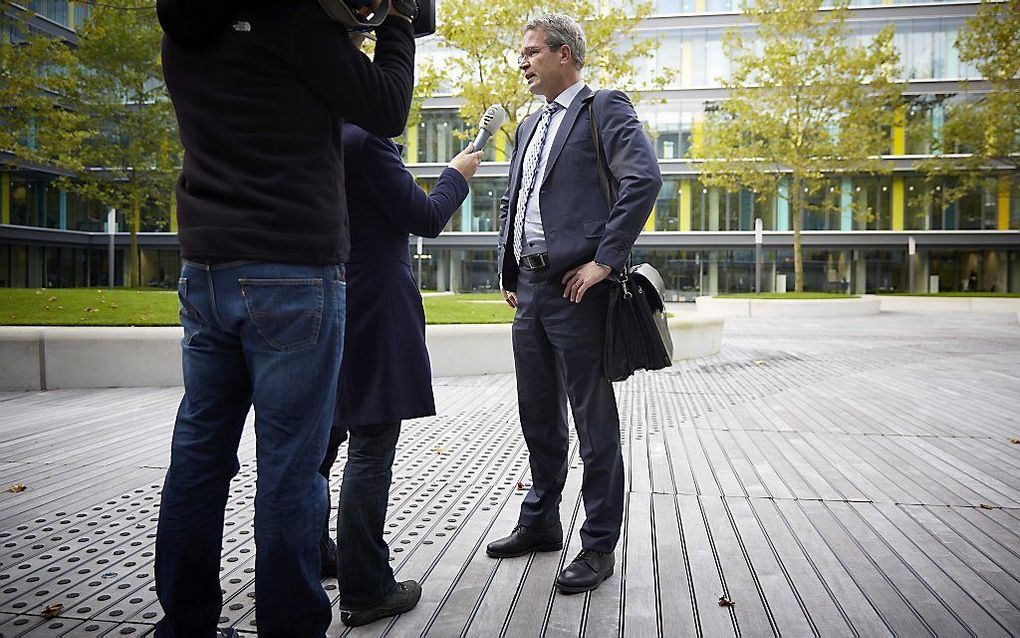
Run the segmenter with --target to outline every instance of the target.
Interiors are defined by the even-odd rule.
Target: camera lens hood
[[[369,18],[364,18],[349,6],[345,0],[319,0],[319,4],[331,19],[348,27],[361,28],[373,28],[378,26],[385,20],[390,8],[390,0],[382,0],[379,6]]]

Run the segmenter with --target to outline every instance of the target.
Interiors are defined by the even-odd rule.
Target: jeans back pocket
[[[249,315],[259,334],[272,348],[281,351],[295,350],[317,343],[322,319],[324,296],[323,278],[266,279],[242,278],[239,282]]]

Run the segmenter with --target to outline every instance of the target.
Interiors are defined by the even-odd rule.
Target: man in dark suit
[[[567,402],[572,409],[585,471],[581,488],[587,517],[581,529],[582,551],[559,575],[555,585],[566,594],[592,590],[613,573],[624,508],[624,474],[618,413],[613,388],[602,367],[602,352],[611,274],[620,273],[660,191],[661,179],[654,151],[626,95],[618,91],[592,92],[580,78],[586,50],[583,32],[573,19],[550,13],[525,24],[518,63],[531,92],[547,101],[543,109],[527,118],[517,129],[508,189],[500,204],[499,267],[504,298],[516,311],[513,334],[521,425],[529,449],[532,485],[522,504],[518,524],[509,536],[488,544],[487,555],[502,559],[536,551],[560,551],[564,540],[558,511],[568,466]],[[616,197],[608,203],[600,184],[590,120],[594,113]]]

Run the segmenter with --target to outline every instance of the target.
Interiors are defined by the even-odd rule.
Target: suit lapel
[[[585,106],[585,98],[592,93],[589,87],[585,84],[574,98],[560,123],[554,139],[540,184],[547,178],[561,151],[569,134],[573,127],[580,112]]]

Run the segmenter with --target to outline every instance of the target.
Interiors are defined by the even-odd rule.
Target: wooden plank
[[[770,632],[770,625],[760,599],[751,582],[746,561],[733,541],[732,529],[725,517],[711,519],[711,530],[707,513],[702,506],[705,502],[719,502],[717,497],[699,497],[680,495],[676,499],[692,583],[695,612],[701,636],[720,636],[733,635],[737,630],[738,617],[742,633],[763,629]],[[733,607],[718,606],[719,597],[724,595],[734,600],[740,600],[740,605]]]
[[[620,545],[623,551],[618,553],[617,576],[623,584],[623,616],[619,631],[627,636],[660,636],[658,587],[655,579],[643,577],[657,572],[657,564],[654,552],[652,510],[652,495],[648,493],[632,493],[628,497],[623,541]]]
[[[819,633],[809,615],[801,593],[796,589],[788,569],[775,552],[769,538],[761,528],[748,501],[744,499],[724,499],[716,516],[726,516],[731,518],[734,529],[739,537],[748,562],[753,568],[754,578],[759,588],[760,595],[766,602],[778,634],[805,635]]]
[[[666,494],[652,494],[652,510],[654,541],[653,570],[659,621],[659,634],[666,636],[693,635],[698,632],[698,623],[694,607],[694,589],[690,573],[691,567],[680,523],[679,511],[674,497]]]
[[[467,635],[482,637],[501,635],[538,635],[543,631],[554,595],[553,582],[569,557],[562,551],[538,553],[531,556],[494,561],[495,572],[488,587],[467,627]],[[576,442],[571,449],[571,466],[563,492],[565,502],[560,507],[561,522],[566,542],[576,533],[583,516],[579,493],[582,476]],[[516,523],[520,508],[504,508],[493,525],[494,533],[488,542],[508,533]],[[579,615],[572,632],[576,637],[580,619]]]
[[[742,451],[745,457],[750,464],[766,495],[775,498],[793,498],[794,494],[786,484],[771,462],[759,448],[747,432],[735,431],[731,433],[731,444]]]
[[[997,619],[1004,629],[1011,632],[1012,628],[1020,628],[1020,584],[1012,574],[1008,574],[963,537],[932,514],[929,509],[919,506],[905,506],[897,508],[889,505],[882,505],[878,508],[889,519],[895,522],[907,537],[978,603],[984,610]]]
[[[809,613],[823,635],[843,634],[849,631],[861,636],[879,636],[891,633],[889,628],[825,541],[816,531],[798,504],[790,501],[770,501],[750,501],[758,517],[790,572],[798,591],[804,599]],[[805,502],[805,506],[811,508],[822,507],[817,503]]]
[[[971,587],[980,588],[978,580],[966,566],[958,563],[950,553],[936,543],[926,543],[923,550],[916,545],[912,538],[919,530],[897,506],[885,504],[851,504],[851,508],[875,531],[924,583],[969,630],[980,636],[1004,636],[1009,634],[1005,628],[973,594]],[[991,597],[982,591],[982,597]]]
[[[726,457],[733,474],[738,477],[744,494],[752,498],[770,497],[771,493],[760,478],[754,465],[734,439],[734,434],[743,432],[738,431],[720,431],[713,433],[716,443]]]
[[[897,635],[908,636],[935,635],[934,629],[925,623],[922,615],[914,606],[915,602],[897,587],[895,582],[882,570],[892,570],[901,576],[900,583],[910,583],[909,577],[896,570],[896,565],[891,562],[879,564],[877,558],[885,558],[881,545],[872,545],[868,537],[860,538],[850,533],[833,515],[827,503],[803,502],[776,502],[777,506],[788,521],[799,521],[796,525],[800,536],[805,522],[810,524],[850,578],[884,625]],[[846,596],[845,600],[854,602],[844,605],[855,627],[861,622],[857,619],[864,617],[866,626],[874,625],[871,615],[851,590]]]
[[[761,457],[765,458],[788,491],[794,498],[807,499],[820,499],[818,492],[805,479],[788,460],[781,451],[783,433],[775,432],[747,432],[748,439],[760,452]]]

